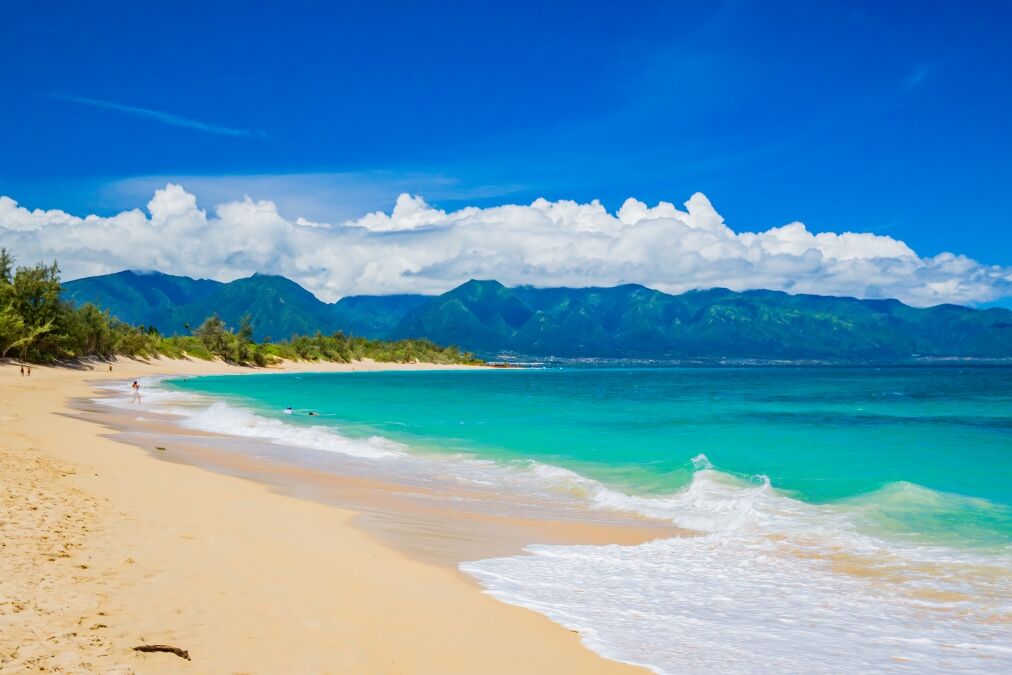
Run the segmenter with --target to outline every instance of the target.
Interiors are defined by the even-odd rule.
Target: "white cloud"
[[[79,217],[60,211],[27,210],[0,196],[0,245],[13,249],[24,263],[58,258],[68,279],[129,269],[156,269],[171,273],[228,280],[260,271],[288,276],[329,301],[349,294],[439,293],[471,278],[494,278],[508,285],[577,286],[639,283],[671,293],[718,286],[739,290],[759,288],[871,298],[893,297],[920,306],[949,302],[970,304],[1012,295],[1012,268],[986,265],[951,253],[921,258],[901,240],[868,233],[812,233],[798,222],[760,232],[734,232],[702,193],[693,194],[682,209],[664,201],[652,207],[631,198],[613,215],[596,201],[587,204],[539,199],[529,205],[506,205],[484,209],[471,207],[448,213],[430,206],[420,197],[402,194],[390,213],[374,212],[354,220],[331,224],[283,218],[274,202],[247,199],[219,204],[211,216],[199,207],[195,196],[172,183],[154,193],[145,213],[137,208],[109,217]]]
[[[528,188],[517,184],[475,184],[437,173],[377,171],[355,172],[209,175],[162,175],[138,176],[113,181],[102,185],[96,199],[105,209],[128,208],[148,200],[154,191],[170,183],[183,185],[204,205],[219,204],[249,195],[255,199],[269,199],[276,204],[280,213],[290,218],[303,218],[308,222],[339,222],[378,209],[387,208],[403,193],[423,194],[436,201],[451,201],[459,205],[475,199],[506,201],[506,196]]]

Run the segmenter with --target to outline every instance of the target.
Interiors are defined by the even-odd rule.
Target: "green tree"
[[[7,356],[10,350],[16,349],[22,345],[26,337],[25,323],[12,304],[7,304],[0,304],[0,356]]]
[[[73,342],[75,354],[80,356],[91,355],[106,357],[111,356],[114,352],[114,339],[110,317],[93,304],[87,303],[76,311],[71,313],[76,330]]]
[[[238,360],[243,363],[249,362],[252,355],[251,347],[254,343],[254,331],[251,314],[246,313],[241,319],[239,329],[237,334],[238,350]]]
[[[207,319],[194,331],[194,335],[204,344],[207,349],[213,353],[220,354],[225,351],[227,344],[227,329],[221,318],[216,313]]]
[[[12,277],[14,270],[15,259],[12,253],[7,248],[0,248],[0,284],[10,285],[12,282]]]
[[[22,359],[47,355],[50,348],[55,347],[55,338],[49,340],[47,344],[43,343],[59,320],[61,307],[60,294],[59,268],[55,262],[50,265],[39,264],[33,267],[20,267],[12,272],[14,259],[5,249],[0,256],[0,277],[4,286],[2,303],[8,316],[5,330],[13,331],[5,336],[5,353],[18,348]],[[9,316],[12,310],[19,319],[13,319]]]

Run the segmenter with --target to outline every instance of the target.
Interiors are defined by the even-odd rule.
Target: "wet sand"
[[[17,365],[0,365],[0,476],[0,668],[5,672],[48,670],[60,672],[380,673],[617,672],[639,670],[598,657],[580,644],[579,636],[530,611],[496,602],[455,569],[458,561],[516,552],[525,544],[535,542],[638,543],[662,532],[650,525],[571,522],[499,518],[478,514],[456,514],[433,499],[423,508],[401,487],[216,454],[196,436],[183,440],[164,429],[164,441],[145,449],[125,441],[130,433],[148,443],[153,430],[131,431],[80,407],[98,382],[154,375],[250,372],[219,363],[180,361],[119,361],[111,374],[99,363],[94,370],[32,367],[32,377],[19,377]],[[192,662],[167,653],[138,653],[131,647],[156,642],[189,650]],[[326,366],[327,370],[373,369],[383,366],[365,363],[352,366]],[[294,368],[323,370],[318,364],[296,364]]]

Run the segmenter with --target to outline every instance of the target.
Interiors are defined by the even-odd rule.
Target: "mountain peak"
[[[506,287],[495,279],[473,279],[473,277],[456,288],[484,288],[505,289]]]

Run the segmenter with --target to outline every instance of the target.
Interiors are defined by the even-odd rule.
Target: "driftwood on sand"
[[[141,652],[165,652],[174,654],[187,660],[191,660],[188,651],[172,646],[155,644],[157,645],[142,645],[133,647],[133,650]]]

